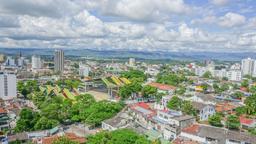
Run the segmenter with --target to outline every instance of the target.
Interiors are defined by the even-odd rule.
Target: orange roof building
[[[229,114],[233,113],[233,112],[236,107],[237,106],[235,106],[230,103],[227,102],[223,103],[219,103],[215,105],[215,108],[216,112],[220,112],[229,113]]]
[[[83,137],[80,137],[76,135],[73,133],[65,133],[64,137],[65,137],[72,141],[77,142],[81,144],[85,143],[86,141],[87,140]],[[55,141],[61,137],[62,136],[55,135],[54,136],[46,137],[43,138],[37,141],[38,143],[45,144],[51,144]]]
[[[160,90],[167,91],[171,91],[172,89],[172,91],[176,89],[177,88],[171,85],[164,84],[153,82],[151,83],[148,84],[148,85],[156,88]]]

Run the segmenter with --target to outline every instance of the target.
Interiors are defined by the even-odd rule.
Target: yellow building
[[[196,86],[195,89],[195,91],[200,92],[204,91],[203,90],[203,87],[201,86]]]
[[[4,60],[4,56],[5,58],[4,54],[0,54],[0,62],[3,62]]]

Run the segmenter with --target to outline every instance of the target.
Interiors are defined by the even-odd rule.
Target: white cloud
[[[218,24],[221,26],[228,27],[239,26],[245,23],[246,22],[246,18],[242,15],[235,13],[230,12],[228,13],[224,16],[220,17],[219,20]]]
[[[195,19],[190,22],[193,24],[216,24],[222,27],[231,27],[240,26],[246,23],[246,17],[242,15],[235,13],[229,12],[224,15],[225,16],[218,17],[210,15],[202,18],[203,19]]]
[[[245,16],[232,12],[228,12],[221,16],[212,9],[207,12],[203,13],[202,8],[194,9],[194,7],[185,3],[184,0],[85,0],[48,0],[36,2],[33,0],[26,0],[22,1],[14,0],[8,1],[0,0],[0,25],[1,29],[0,34],[0,47],[39,47],[43,48],[47,47],[52,48],[86,48],[109,49],[126,49],[150,51],[158,50],[165,51],[219,51],[232,50],[236,51],[248,49],[250,50],[255,49],[256,44],[255,35],[253,30],[256,26],[256,18],[249,18],[246,20]],[[198,28],[198,24],[215,25],[226,28],[224,32],[218,31],[219,27],[210,31],[206,29]],[[233,27],[246,29],[246,32],[235,32]],[[189,14],[196,10],[200,10],[195,15]],[[186,23],[193,18],[192,25]],[[219,1],[218,6],[226,3]],[[203,17],[202,19],[195,19],[196,16]],[[187,14],[192,17],[187,17]]]
[[[250,29],[256,29],[256,17],[252,17],[254,18],[250,18],[248,21],[248,23],[246,27]]]
[[[210,0],[211,3],[218,6],[222,6],[228,4],[229,0]]]
[[[118,0],[120,1],[112,0],[97,0],[99,1],[97,4],[92,2],[91,1],[89,5],[93,5],[95,7],[99,7],[99,10],[103,12],[102,13],[106,15],[110,15],[122,17],[133,20],[140,21],[148,21],[161,20],[165,19],[169,17],[173,14],[186,14],[191,10],[190,6],[186,5],[183,0],[160,0],[162,1],[156,0]],[[87,7],[91,7],[93,6],[89,6]]]

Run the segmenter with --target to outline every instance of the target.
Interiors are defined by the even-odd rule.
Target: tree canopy
[[[210,125],[218,127],[222,127],[223,126],[221,122],[222,116],[220,114],[216,113],[215,114],[209,117],[208,121]]]
[[[103,131],[96,134],[97,135],[89,136],[88,139],[87,144],[103,144],[101,143],[108,144],[151,144],[151,142],[150,141],[146,139],[146,137],[135,132],[129,129],[120,129],[111,132]]]
[[[129,98],[132,94],[133,93],[137,93],[141,91],[142,90],[142,86],[141,85],[139,82],[134,82],[134,81],[130,84],[129,84],[122,86],[119,90],[119,96],[120,96],[124,99],[125,99]]]
[[[204,78],[209,78],[207,79],[212,78],[212,75],[210,71],[206,71],[202,76]]]
[[[234,115],[230,115],[227,117],[226,126],[228,129],[239,129],[240,125],[240,122],[238,116]]]
[[[76,96],[76,102],[72,102],[71,100],[56,96],[52,97],[47,96],[43,99],[37,99],[39,104],[37,105],[41,112],[35,112],[31,109],[26,108],[22,110],[20,114],[20,118],[17,122],[17,125],[15,129],[16,132],[39,130],[50,129],[58,125],[59,123],[64,124],[69,124],[75,122],[83,122],[92,125],[100,125],[103,120],[111,118],[123,108],[123,104],[108,101],[104,101],[96,102],[92,95],[87,94]],[[33,95],[34,99],[38,95]],[[39,96],[41,98],[41,92]]]
[[[180,75],[173,73],[161,73],[157,75],[157,82],[165,84],[174,85],[172,86],[177,86],[181,83],[187,80],[185,76],[184,75]]]
[[[143,71],[137,70],[129,70],[131,71],[126,71],[121,73],[121,77],[124,77],[129,79],[133,81],[133,80],[142,82],[146,80],[147,77],[146,76]]]
[[[143,87],[142,90],[142,96],[145,97],[155,96],[157,93],[157,88],[147,85]]]
[[[173,96],[169,102],[167,103],[167,107],[170,109],[174,110],[181,111],[186,114],[191,115],[197,116],[196,115],[196,111],[193,107],[190,101],[183,100],[176,96]]]
[[[246,98],[245,102],[244,102],[246,106],[245,105],[246,109],[247,114],[252,115],[256,115],[256,94],[254,94]]]

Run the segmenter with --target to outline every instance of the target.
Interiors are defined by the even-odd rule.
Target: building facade
[[[40,56],[33,55],[31,59],[32,63],[32,69],[40,69],[41,67],[41,60]]]
[[[241,81],[242,79],[242,72],[239,70],[231,70],[227,72],[227,76],[228,80],[233,81]]]
[[[81,76],[88,77],[89,76],[90,68],[91,67],[87,66],[79,65],[79,75]]]
[[[251,59],[252,58],[248,58],[246,59],[242,59],[241,64],[242,62],[241,71],[242,69],[242,73],[243,77],[245,75],[252,75],[253,73],[255,60]]]
[[[201,103],[197,102],[192,102],[193,107],[196,109],[198,115],[198,119],[201,121],[209,120],[208,119],[209,117],[215,114],[215,109],[214,105]]]
[[[55,51],[54,62],[54,71],[56,72],[60,72],[61,74],[64,70],[64,51],[62,50],[57,50]]]
[[[15,98],[17,95],[16,80],[17,82],[16,77],[16,75],[12,74],[1,73],[0,76],[0,98],[4,100],[9,100]]]

